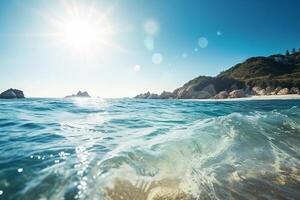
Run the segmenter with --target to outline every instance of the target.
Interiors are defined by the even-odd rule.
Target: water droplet
[[[220,36],[223,34],[219,31],[217,31],[217,35]]]
[[[19,168],[16,170],[20,173],[24,172],[23,171],[23,168]]]
[[[0,191],[0,195],[2,195],[4,193],[1,189]]]
[[[55,160],[54,163],[59,163],[60,161],[59,160]]]
[[[38,159],[41,159],[41,156],[37,156]]]
[[[152,62],[155,64],[161,64],[163,60],[163,56],[159,53],[154,53],[156,54],[153,54],[152,58]]]
[[[33,155],[31,155],[30,158],[33,158]]]
[[[198,41],[198,43],[199,47],[204,48],[206,48],[208,45],[208,39],[204,37],[200,37]]]

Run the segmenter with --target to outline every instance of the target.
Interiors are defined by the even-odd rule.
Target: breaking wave
[[[292,100],[285,100],[214,102],[206,102],[171,100],[93,99],[27,99],[23,100],[0,100],[0,147],[3,152],[0,156],[0,188],[3,199],[107,199],[111,200],[190,199],[297,199],[300,195],[300,101]]]

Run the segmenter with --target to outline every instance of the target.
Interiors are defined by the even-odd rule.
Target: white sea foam
[[[52,109],[40,111],[24,105],[20,106],[18,101],[0,108],[15,111],[13,115],[7,115],[7,121],[17,121],[24,118],[30,123],[35,123],[44,128],[36,130],[33,126],[26,129],[15,126],[2,128],[10,137],[24,138],[24,142],[19,139],[12,144],[0,139],[4,152],[2,162],[7,162],[6,171],[18,175],[13,179],[6,177],[6,173],[1,175],[4,181],[1,186],[2,191],[15,191],[16,197],[30,199],[110,199],[151,199],[175,198],[182,199],[244,199],[264,197],[266,191],[275,191],[268,194],[271,200],[284,198],[295,199],[297,195],[297,184],[300,180],[299,161],[300,105],[298,101],[220,101],[144,100],[120,99],[104,100],[93,99],[67,100],[40,100],[31,105],[29,100],[24,101],[32,106],[47,107]],[[16,163],[24,169],[23,174],[16,173],[16,169],[9,164]],[[18,182],[13,180],[22,180],[22,183]]]

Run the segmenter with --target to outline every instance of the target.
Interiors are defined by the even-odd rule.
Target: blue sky
[[[139,93],[148,91],[160,93],[164,90],[172,91],[187,81],[200,75],[214,75],[252,56],[267,55],[278,53],[284,53],[286,49],[300,48],[300,1],[294,0],[281,1],[277,0],[244,1],[238,0],[197,0],[193,1],[177,0],[152,1],[140,0],[98,1],[94,0],[80,1],[13,0],[9,1],[0,1],[0,91],[10,88],[18,88],[23,90],[27,96],[40,97],[61,97],[79,90],[86,90],[94,96],[107,97],[116,97],[133,96]],[[74,10],[81,14],[75,19],[85,21],[74,29],[83,34],[66,32],[66,27],[69,27],[74,16]],[[91,26],[81,25],[90,20]],[[98,34],[89,33],[92,31]],[[91,39],[95,35],[95,40]]]

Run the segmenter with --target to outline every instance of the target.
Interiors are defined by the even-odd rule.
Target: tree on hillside
[[[289,56],[290,54],[288,50],[286,52],[286,56]]]
[[[295,54],[296,52],[295,48],[292,49],[292,54]]]

